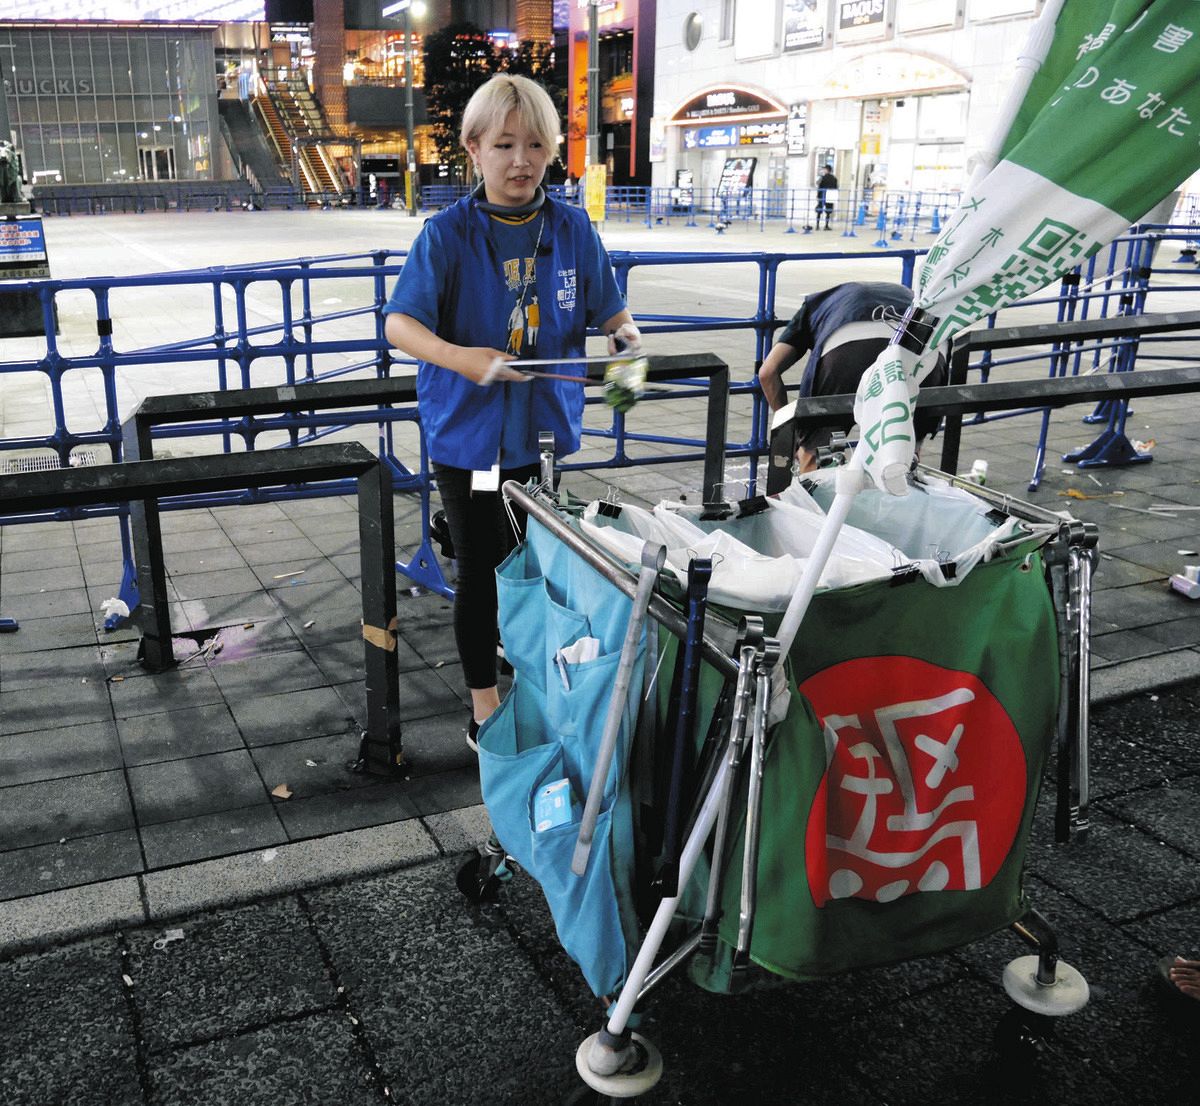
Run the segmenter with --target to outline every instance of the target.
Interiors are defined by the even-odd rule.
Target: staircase
[[[319,104],[302,78],[294,75],[285,80],[265,81],[266,95],[261,97],[259,109],[271,132],[282,155],[286,150],[286,161],[290,166],[294,150],[305,191],[342,194],[347,190],[347,184],[326,146],[345,142],[329,128]]]

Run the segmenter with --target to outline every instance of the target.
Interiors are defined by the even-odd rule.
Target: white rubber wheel
[[[1039,956],[1028,955],[1014,960],[1005,967],[1003,974],[1003,986],[1009,997],[1019,1006],[1032,1012],[1052,1017],[1069,1015],[1077,1012],[1087,1004],[1090,992],[1088,983],[1079,971],[1064,961],[1057,961],[1055,982],[1049,986],[1037,982]]]
[[[587,1085],[601,1094],[614,1098],[632,1098],[647,1092],[660,1081],[663,1071],[663,1064],[661,1054],[653,1042],[633,1031],[631,1037],[639,1061],[633,1071],[607,1075],[598,1074],[589,1067],[588,1058],[594,1041],[599,1037],[598,1033],[591,1035],[582,1042],[577,1051],[576,1058],[577,1071]]]

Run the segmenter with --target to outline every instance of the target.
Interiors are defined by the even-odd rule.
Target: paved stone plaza
[[[573,1087],[573,1048],[600,1018],[575,968],[561,952],[536,887],[520,874],[495,908],[466,907],[452,884],[455,863],[485,832],[474,761],[462,738],[467,709],[445,599],[400,588],[400,692],[409,778],[392,781],[348,773],[363,715],[356,511],[352,496],[165,513],[163,523],[175,626],[200,638],[222,626],[225,647],[156,676],[136,665],[136,633],[101,629],[100,604],[119,587],[122,567],[116,522],[104,519],[0,527],[0,614],[22,624],[0,642],[0,1000],[14,1013],[0,1030],[0,1079],[11,1102],[383,1102],[444,1103],[558,1103]],[[1052,416],[1045,480],[1029,493],[1039,415],[966,427],[961,457],[987,459],[989,486],[1099,524],[1102,543],[1093,609],[1095,812],[1088,840],[1055,847],[1045,798],[1030,853],[1030,898],[1058,926],[1067,957],[1092,981],[1093,1003],[1038,1050],[1015,1059],[993,1045],[992,1030],[1007,1008],[998,973],[1023,947],[1008,933],[930,960],[804,986],[763,978],[749,995],[719,1000],[675,979],[651,1002],[648,1033],[664,1047],[669,1075],[647,1102],[991,1102],[1091,1102],[1106,1092],[1149,1103],[1193,1100],[1196,1029],[1149,990],[1154,958],[1170,950],[1200,951],[1200,742],[1200,622],[1194,606],[1164,585],[1199,546],[1200,460],[1191,402],[1137,401],[1129,436],[1155,441],[1153,464],[1083,473],[1055,459],[1097,435],[1073,410]],[[407,246],[418,225],[396,211],[84,216],[46,220],[52,269],[57,278],[130,274]],[[899,262],[873,256],[870,241],[735,226],[728,231],[611,223],[603,234],[611,250],[861,250],[866,256],[796,262],[781,269],[780,314],[807,292],[849,278],[896,279]],[[752,314],[757,296],[752,266],[636,270],[630,287],[633,314]],[[118,348],[160,345],[209,332],[212,305],[192,294],[156,292],[114,297]],[[571,491],[646,503],[699,491],[698,462],[567,474]],[[0,378],[0,438],[46,432],[45,380]],[[715,351],[746,381],[754,367],[747,333],[647,336],[649,352]],[[143,395],[213,388],[209,370],[135,369],[117,392],[125,415]],[[641,404],[628,421],[635,431],[701,435],[703,399]],[[94,300],[76,292],[59,309],[64,351],[95,349]],[[103,416],[96,380],[65,389],[71,429],[91,427]],[[396,498],[396,541],[406,561],[420,537],[417,499]],[[1182,289],[1150,297],[1156,311],[1192,306],[1191,267],[1164,277]],[[278,292],[252,284],[246,305],[262,322],[278,316]],[[4,362],[40,356],[37,339],[0,341]],[[730,438],[749,436],[749,399],[732,406]],[[321,294],[349,308],[361,289],[350,280]],[[729,488],[748,475],[744,459],[728,463]],[[608,447],[593,438],[580,457],[597,463]],[[397,454],[411,463],[416,442],[398,433]],[[173,927],[185,935],[156,951],[152,942]]]

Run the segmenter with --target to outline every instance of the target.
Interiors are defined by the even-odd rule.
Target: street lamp
[[[405,180],[406,206],[410,215],[416,216],[417,166],[414,139],[413,76],[411,48],[411,17],[424,17],[426,7],[423,0],[394,0],[382,8],[381,14],[382,18],[393,18],[398,15],[403,16],[404,54],[405,67],[407,168]]]

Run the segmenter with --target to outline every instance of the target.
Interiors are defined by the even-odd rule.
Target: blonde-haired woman
[[[467,739],[473,746],[478,727],[498,707],[495,569],[515,544],[491,471],[498,465],[500,480],[526,480],[538,472],[538,432],[552,430],[558,457],[579,448],[584,395],[582,386],[563,381],[531,380],[503,364],[515,358],[571,358],[584,356],[586,329],[598,326],[609,338],[609,351],[638,346],[640,337],[617,286],[607,254],[585,212],[547,197],[541,182],[557,151],[559,120],[550,97],[540,85],[521,76],[496,75],[474,93],[464,113],[460,141],[471,157],[479,183],[471,194],[428,220],[413,245],[385,310],[385,334],[392,345],[418,359],[418,403],[427,446],[443,503],[458,566],[454,614],[455,637],[472,703]],[[583,377],[584,366],[566,363],[558,371]]]

